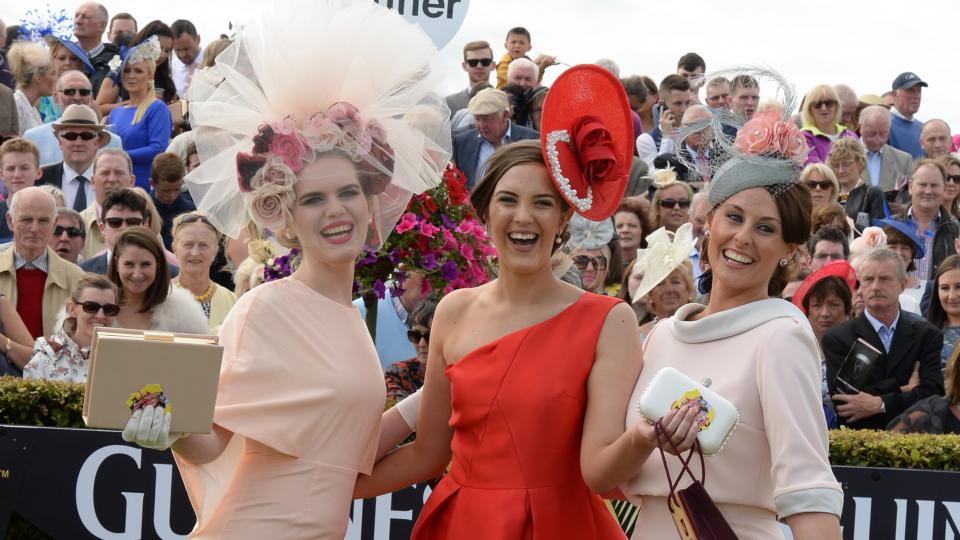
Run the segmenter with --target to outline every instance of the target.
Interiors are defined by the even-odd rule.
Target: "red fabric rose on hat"
[[[577,120],[573,128],[573,147],[579,159],[582,174],[588,185],[608,179],[617,162],[614,146],[610,132],[598,118],[591,116],[583,116]]]

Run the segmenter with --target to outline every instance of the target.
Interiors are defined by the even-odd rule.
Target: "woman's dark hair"
[[[812,218],[811,231],[814,234],[825,226],[834,226],[833,223],[839,217],[841,221],[840,230],[849,238],[852,232],[843,207],[836,203],[828,203],[820,206],[812,211]]]
[[[619,245],[619,239],[616,234],[607,245],[610,252],[610,260],[608,263],[606,277],[603,283],[605,287],[618,285],[622,280],[624,275],[623,255]],[[607,219],[612,222],[613,216]]]
[[[166,103],[173,101],[176,96],[176,88],[172,79],[171,72],[171,60],[168,56],[168,60],[161,65],[158,61],[154,76],[154,86],[163,90],[163,101]],[[174,34],[168,25],[159,20],[154,20],[143,27],[132,40],[132,46],[138,45],[152,36],[174,38]],[[121,98],[126,100],[129,96],[120,82],[120,87]]]
[[[442,295],[435,291],[420,300],[420,301],[412,310],[408,318],[408,326],[411,327],[414,323],[429,329],[431,327],[434,315]]]
[[[109,264],[107,277],[119,288],[119,300],[121,305],[125,302],[123,285],[120,279],[118,266],[120,257],[126,247],[135,246],[148,251],[153,255],[156,265],[154,281],[146,291],[140,313],[146,313],[166,300],[170,290],[171,280],[168,265],[164,255],[164,249],[158,238],[150,229],[137,226],[125,230],[116,241]]]
[[[916,243],[900,231],[891,226],[887,225],[882,228],[887,237],[886,245],[904,245],[911,249],[911,259],[906,267],[907,272],[915,271],[916,267],[913,257],[917,254],[917,247]]]
[[[812,302],[819,302],[824,300],[832,294],[840,298],[844,306],[844,311],[848,316],[852,311],[852,293],[845,281],[841,278],[836,276],[828,276],[819,280],[812,286],[804,297],[802,303],[804,312],[809,313],[809,307]]]
[[[512,111],[511,120],[518,125],[525,126],[528,120],[528,110],[527,110],[528,96],[525,87],[512,83],[504,86],[500,89],[507,94]]]
[[[929,304],[926,315],[926,319],[937,327],[941,329],[946,325],[947,319],[947,315],[939,298],[939,288],[941,279],[944,274],[952,270],[960,269],[960,256],[956,255],[950,255],[943,260],[936,270]]]
[[[482,224],[487,224],[489,219],[489,209],[493,194],[502,176],[513,167],[523,164],[538,164],[546,167],[540,145],[539,140],[526,140],[501,146],[491,156],[485,164],[486,169],[480,180],[471,193],[470,199]],[[560,198],[561,204],[561,210],[564,214],[568,211],[569,206],[564,199]],[[568,235],[566,229],[561,236],[563,241],[567,241]],[[558,246],[554,244],[553,252]]]
[[[782,185],[769,186],[765,188],[771,196],[777,208],[782,226],[782,237],[785,243],[801,246],[810,238],[812,203],[809,192],[806,186],[797,182],[784,190]],[[796,260],[791,260],[786,266],[777,265],[769,282],[767,294],[771,297],[779,297],[785,287],[791,280],[798,270],[799,264]],[[708,270],[701,275],[699,289],[700,294],[709,294],[712,288],[712,271]],[[703,261],[708,262],[708,252],[709,238],[704,238],[701,249],[701,257]]]

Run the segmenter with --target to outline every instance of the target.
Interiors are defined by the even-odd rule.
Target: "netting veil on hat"
[[[748,122],[728,109],[712,111],[711,118],[681,126],[677,148],[677,159],[690,169],[698,167],[688,154],[681,151],[687,138],[705,129],[711,130],[717,150],[715,154],[726,161],[719,166],[710,183],[708,197],[712,207],[716,207],[729,197],[743,190],[755,187],[768,187],[775,195],[796,184],[797,176],[809,150],[804,137],[790,116],[797,104],[797,95],[792,85],[777,71],[764,67],[740,67],[705,74],[701,79],[708,80],[722,76],[730,80],[739,75],[750,76],[762,86],[772,81],[776,89],[773,105],[762,111],[758,110]],[[739,128],[734,140],[725,132],[731,128]]]
[[[265,195],[276,196],[271,204],[290,200],[296,172],[325,152],[334,151],[351,158],[359,174],[367,179],[375,196],[369,244],[379,246],[401,216],[411,196],[438,185],[450,155],[449,112],[441,98],[429,90],[426,81],[435,47],[423,31],[394,12],[367,0],[316,0],[308,2],[285,2],[241,25],[233,43],[219,55],[210,73],[194,79],[187,96],[201,165],[185,178],[199,209],[210,213],[223,233],[236,237],[252,218],[260,227],[276,228],[283,223]]]

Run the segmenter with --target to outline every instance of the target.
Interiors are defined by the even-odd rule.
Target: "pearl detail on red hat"
[[[581,198],[576,190],[571,186],[568,178],[563,175],[559,160],[559,155],[556,147],[559,142],[563,142],[568,144],[572,141],[568,130],[555,130],[548,133],[546,140],[547,146],[546,150],[550,168],[554,178],[557,183],[564,198],[580,212],[586,212],[591,209],[593,202],[593,195],[592,188],[588,185],[586,196]]]

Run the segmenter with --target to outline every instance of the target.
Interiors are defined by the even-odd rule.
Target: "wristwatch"
[[[4,336],[6,340],[4,346],[4,354],[5,354],[9,353],[12,348],[12,341],[9,337],[5,336]]]
[[[881,397],[880,412],[880,414],[885,414],[886,412],[885,406],[885,402],[884,402]]]

